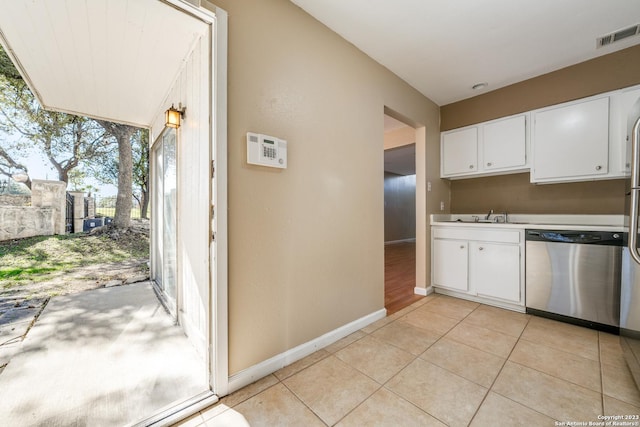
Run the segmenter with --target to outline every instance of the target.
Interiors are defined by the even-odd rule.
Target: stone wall
[[[0,241],[5,240],[23,238],[42,235],[54,235],[55,209],[50,207],[8,206],[0,206]]]
[[[54,234],[65,234],[66,212],[66,183],[59,181],[33,180],[31,187],[32,196],[31,197],[31,205],[34,207],[49,207],[54,209]]]
[[[0,206],[27,206],[31,205],[31,196],[27,195],[18,195],[9,194],[5,195],[0,195]]]

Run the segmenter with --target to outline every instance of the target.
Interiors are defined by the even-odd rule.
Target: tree
[[[142,218],[148,218],[149,194],[149,132],[145,129],[139,129],[134,138],[133,151],[133,182],[138,186],[138,192],[134,192],[134,196],[140,205]]]
[[[21,76],[13,64],[13,63],[1,45],[0,47],[0,74],[5,76],[8,78],[16,80],[23,80]]]
[[[135,127],[45,110],[39,104],[9,59],[5,52],[0,49],[0,73],[4,74],[0,94],[0,117],[5,119],[0,122],[0,129],[17,133],[30,140],[43,151],[58,173],[60,180],[69,183],[69,176],[82,164],[87,164],[108,157],[112,140],[108,136],[114,137],[118,147],[117,176],[118,191],[114,224],[117,228],[125,228],[129,227],[132,204],[132,173],[133,166],[131,137],[137,131]],[[13,164],[17,164],[8,153],[1,158],[8,164],[11,159]],[[146,199],[147,185],[145,181],[142,194]]]
[[[106,139],[104,130],[91,119],[43,109],[28,90],[23,91],[18,88],[9,89],[0,93],[0,115],[4,119],[2,127],[7,131],[12,131],[28,139],[41,149],[58,174],[58,179],[67,183],[69,179],[69,173],[83,161],[89,159],[100,156],[109,150],[110,141]]]
[[[13,133],[29,140],[37,147],[41,149],[57,172],[59,180],[68,183],[69,173],[80,165],[85,160],[101,156],[109,150],[110,141],[105,138],[105,131],[94,120],[78,116],[45,110],[40,105],[3,50],[0,49],[0,70],[3,74],[0,78],[0,119],[0,129],[8,133]],[[19,169],[20,163],[5,149],[3,157],[7,163],[11,163]]]
[[[137,128],[126,125],[114,123],[102,120],[96,120],[104,129],[104,130],[116,139],[118,147],[118,189],[116,203],[116,210],[113,223],[116,228],[128,228],[130,225],[130,220],[132,205],[132,171],[133,167],[131,138]]]
[[[149,149],[148,144],[149,132],[145,129],[136,129],[131,138],[132,154],[132,179],[133,187],[132,196],[140,206],[142,218],[148,218],[149,194]],[[103,158],[90,162],[90,167],[92,175],[101,182],[110,184],[117,185],[118,181],[118,172],[119,168],[118,155],[113,151]]]
[[[16,159],[17,157],[10,151],[19,151],[19,147],[15,146],[15,142],[11,141],[5,137],[0,144],[0,174],[10,177],[15,173],[20,173],[26,175],[26,180],[24,183],[29,188],[31,188],[31,180],[28,174],[27,167]],[[5,87],[15,86],[20,84],[24,85],[23,79],[14,66],[4,49],[0,46],[0,90],[4,90]]]
[[[27,167],[20,163],[14,160],[13,158],[3,147],[9,146],[3,141],[0,147],[0,174],[6,176],[10,178],[16,173],[21,173],[26,175],[26,179],[23,183],[30,189],[31,187],[31,180],[28,174]]]

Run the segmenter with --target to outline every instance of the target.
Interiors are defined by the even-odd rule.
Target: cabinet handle
[[[473,165],[469,165],[469,169],[473,169],[475,167]]]
[[[492,166],[492,164],[493,163],[489,162],[487,164],[488,167]]]
[[[461,244],[460,249],[464,249],[465,247],[466,246],[462,245]]]
[[[479,250],[482,251],[484,250],[484,247],[479,247]]]
[[[598,165],[597,165],[595,169],[598,171],[600,171],[602,168],[602,166]]]

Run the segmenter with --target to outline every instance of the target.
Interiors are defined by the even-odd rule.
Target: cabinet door
[[[479,296],[485,296],[513,302],[520,302],[521,297],[520,288],[520,245],[513,245],[479,242],[471,242],[469,250],[469,255],[471,267],[471,279],[473,283],[472,287]]]
[[[565,178],[570,181],[572,177],[583,177],[604,175],[608,172],[609,132],[609,98],[605,97],[546,110],[534,112],[533,117],[534,121],[532,139],[533,150],[532,169],[532,182]]]
[[[526,166],[526,119],[524,115],[488,123],[483,126],[483,170],[489,170],[522,167]]]
[[[434,285],[466,292],[468,291],[468,242],[459,240],[450,240],[434,239],[433,244],[433,277]]]
[[[610,99],[610,142],[611,146],[614,150],[610,152],[612,156],[610,164],[614,170],[612,171],[610,166],[610,173],[617,173],[622,176],[626,176],[630,175],[631,147],[631,138],[627,138],[628,128],[628,117],[631,110],[636,101],[640,98],[640,89],[624,90],[611,96]]]
[[[442,176],[465,174],[476,172],[478,168],[477,161],[477,153],[478,131],[477,127],[473,127],[442,134]]]

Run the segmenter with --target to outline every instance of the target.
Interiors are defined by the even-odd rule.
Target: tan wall
[[[529,184],[529,173],[513,175],[488,177],[483,178],[459,180],[452,183],[452,212],[459,213],[480,213],[487,212],[491,209],[498,212],[544,214],[621,214],[624,209],[624,202],[625,180],[609,180],[598,182],[590,182],[538,185]]]
[[[427,126],[425,159],[439,156],[439,107],[290,2],[283,0],[220,0],[215,2],[229,13],[228,125],[229,237],[229,372],[233,374],[382,308],[384,303],[383,292],[383,117],[385,105],[416,127]],[[246,131],[275,135],[288,141],[288,169],[279,170],[247,165],[246,160]],[[448,184],[439,182],[437,169],[427,169],[434,186],[433,194],[448,193]]]
[[[446,130],[589,96],[634,85],[640,84],[640,45],[630,48],[478,96],[441,107],[441,130]],[[508,209],[513,212],[532,213],[621,213],[624,202],[624,182],[620,180],[569,184],[534,185],[529,183],[529,174],[452,181],[451,186],[451,211],[459,213],[472,212],[481,212],[487,209]]]

